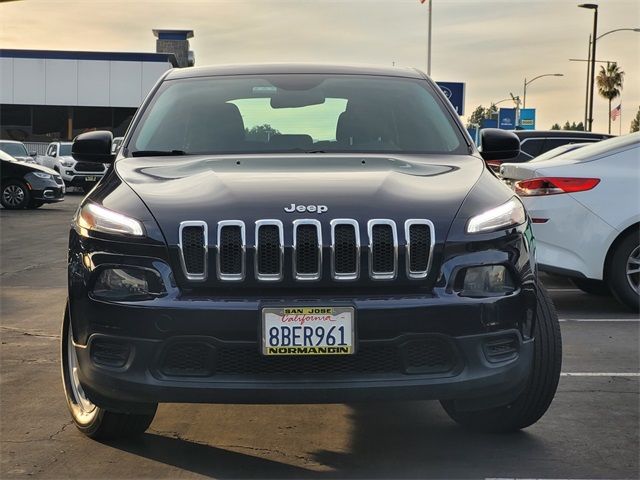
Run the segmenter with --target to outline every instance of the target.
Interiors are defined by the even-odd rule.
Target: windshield
[[[130,153],[156,152],[198,154],[284,152],[387,152],[410,153],[467,153],[467,146],[460,130],[426,81],[404,78],[351,75],[321,75],[293,74],[286,75],[246,76],[197,78],[165,82],[146,109],[127,146]]]
[[[60,145],[59,152],[59,156],[71,156],[72,144],[70,143],[61,143]]]
[[[25,146],[21,143],[0,143],[0,150],[5,152],[14,157],[21,156],[19,157],[29,156]]]
[[[573,143],[554,148],[536,157],[530,161],[531,163],[543,161],[554,158],[567,152],[575,150],[584,146],[589,145],[589,143]]]

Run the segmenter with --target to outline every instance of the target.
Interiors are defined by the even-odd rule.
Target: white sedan
[[[634,133],[589,145],[545,161],[514,164],[505,163],[501,167],[501,176],[520,196],[532,220],[536,246],[536,256],[540,270],[571,277],[578,288],[591,293],[603,293],[610,290],[622,303],[637,311],[640,303],[640,133]]]

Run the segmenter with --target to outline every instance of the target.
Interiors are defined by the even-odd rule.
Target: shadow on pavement
[[[531,458],[545,456],[546,445],[534,436],[525,432],[503,435],[494,435],[469,432],[460,427],[448,418],[437,402],[404,402],[384,404],[365,404],[352,406],[353,431],[351,451],[346,454],[324,451],[315,452],[315,457],[318,462],[334,469],[334,477],[371,478],[477,478],[533,475]]]
[[[261,457],[237,452],[184,439],[164,436],[150,433],[146,433],[140,438],[125,442],[105,443],[114,448],[187,471],[202,475],[218,478],[306,478],[319,475],[307,469]],[[134,471],[131,476],[136,476]]]
[[[551,447],[525,431],[509,435],[488,435],[469,432],[461,428],[448,419],[437,402],[400,402],[396,403],[350,405],[353,428],[349,451],[318,450],[302,455],[298,452],[291,452],[292,463],[300,464],[306,456],[312,469],[264,458],[259,451],[249,455],[183,439],[146,433],[140,440],[128,443],[121,442],[113,447],[197,474],[223,478],[466,478],[533,475],[531,459],[547,456]],[[305,435],[300,434],[299,445],[306,445]]]

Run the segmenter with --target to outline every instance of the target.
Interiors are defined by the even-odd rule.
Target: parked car
[[[556,130],[542,131],[544,130],[516,130],[514,132],[520,140],[521,150],[518,156],[513,159],[508,159],[509,163],[521,163],[528,162],[540,155],[551,150],[564,145],[575,143],[591,143],[598,142],[607,138],[611,138],[611,135],[580,131]],[[499,171],[499,166],[505,161],[498,159],[489,159],[487,163],[495,172]]]
[[[34,157],[36,156],[36,152],[29,153],[25,145],[21,142],[9,140],[0,140],[0,150],[6,153],[12,157],[16,160],[25,162],[30,163],[35,163]]]
[[[30,209],[37,208],[46,203],[60,202],[64,199],[65,189],[63,181],[59,174],[52,170],[35,164],[29,164],[16,159],[0,149],[0,166],[1,188],[0,202],[5,209]]]
[[[114,166],[79,206],[70,232],[68,308],[64,317],[61,349],[64,390],[73,421],[88,437],[100,438],[136,435],[148,428],[160,402],[263,403],[318,403],[410,399],[439,399],[452,419],[474,430],[501,432],[517,430],[533,424],[545,413],[556,391],[561,365],[561,342],[558,318],[543,286],[537,281],[530,222],[518,197],[490,172],[442,90],[422,73],[412,69],[273,65],[170,70],[138,111],[117,155],[113,155],[111,132],[91,132],[77,136],[72,151],[77,161],[114,162]],[[520,149],[516,135],[500,130],[482,131],[482,156],[496,158],[514,157]],[[279,135],[248,136],[247,131],[266,123],[279,130]]]
[[[533,163],[542,162],[554,158],[558,156],[583,147],[594,143],[572,143],[557,147],[542,154],[529,161],[528,163]],[[505,178],[503,174],[504,170],[503,166],[498,166],[498,176],[506,182],[511,188],[513,185],[513,180]]]
[[[634,310],[638,310],[640,299],[639,281],[640,271],[640,133],[635,133],[593,144],[545,161],[518,164],[504,163],[501,168],[502,176],[513,184],[516,192],[522,199],[533,221],[538,264],[541,270],[570,277],[579,288],[592,293],[602,293],[610,290],[620,301]]]
[[[78,162],[72,157],[71,152],[72,142],[61,142],[59,141],[50,143],[45,154],[36,158],[37,163],[55,170],[60,173],[67,187],[78,187],[86,191],[92,188],[103,176],[107,167],[101,163],[89,162]]]

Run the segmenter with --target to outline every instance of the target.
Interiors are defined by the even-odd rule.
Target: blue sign
[[[498,128],[498,120],[496,119],[492,119],[486,118],[481,121],[481,127],[482,129],[487,128]]]
[[[436,82],[436,83],[447,97],[458,114],[459,115],[464,115],[465,91],[465,83],[459,82]]]
[[[535,130],[535,122],[536,112],[534,108],[526,108],[520,110],[520,128],[527,130]]]
[[[508,130],[515,130],[516,126],[516,108],[499,108],[498,124],[498,128]]]

